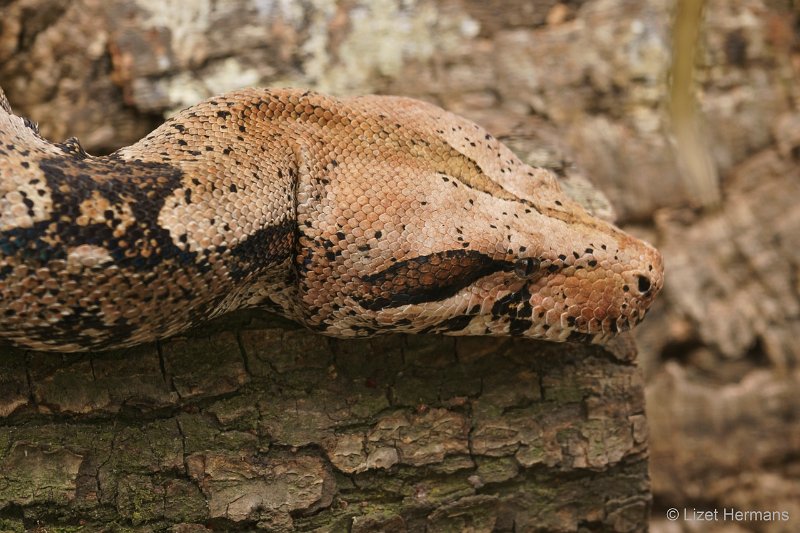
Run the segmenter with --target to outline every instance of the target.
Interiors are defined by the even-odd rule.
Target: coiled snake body
[[[527,166],[481,127],[432,105],[406,98],[373,96],[339,99],[300,90],[245,89],[211,99],[179,113],[139,142],[105,157],[88,156],[75,139],[56,145],[41,138],[32,124],[14,115],[0,91],[0,336],[18,345],[39,350],[76,351],[122,347],[169,336],[228,311],[248,306],[265,306],[325,334],[346,337],[392,332],[439,332],[458,335],[519,335],[556,340],[589,339],[598,342],[639,322],[663,284],[662,258],[654,248],[595,218],[563,194],[550,171]]]

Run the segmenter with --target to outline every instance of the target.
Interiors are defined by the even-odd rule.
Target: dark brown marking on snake
[[[591,334],[584,333],[577,331],[572,331],[567,338],[567,341],[576,342],[590,342],[592,338]]]
[[[472,250],[449,250],[395,263],[382,271],[361,277],[367,290],[365,295],[355,299],[363,308],[374,311],[411,304],[442,300],[454,295],[480,278],[498,272],[513,269],[513,264],[506,261],[496,260],[485,254]]]
[[[525,334],[533,325],[533,321],[529,319],[523,319],[511,318],[509,324],[509,334],[515,336],[520,336]]]
[[[65,313],[57,323],[52,323],[45,326],[33,327],[28,330],[27,334],[30,338],[47,343],[63,339],[69,342],[76,342],[97,349],[104,349],[113,344],[114,340],[130,337],[139,327],[136,320],[129,320],[124,317],[119,317],[110,324],[100,310],[100,302],[95,300],[83,305],[69,306],[70,313]],[[103,336],[99,337],[90,333],[92,331],[103,331]],[[155,276],[149,274],[145,279],[149,282],[155,281]],[[70,278],[76,281],[81,280],[77,275]]]
[[[168,231],[157,224],[158,214],[172,191],[181,185],[182,171],[165,163],[127,162],[113,158],[84,158],[79,155],[75,157],[50,157],[38,161],[52,196],[52,216],[47,220],[36,222],[32,226],[16,228],[0,232],[0,253],[7,256],[19,255],[25,263],[44,265],[53,260],[66,259],[69,248],[84,245],[91,245],[107,249],[117,265],[140,271],[148,271],[161,262],[172,259],[182,264],[196,264],[197,253],[183,250],[176,245]],[[98,195],[114,206],[129,205],[134,219],[121,235],[115,236],[115,219],[79,225],[82,202],[92,199],[93,195]]]
[[[509,333],[512,335],[522,335],[530,328],[533,323],[531,319],[533,309],[530,304],[531,292],[527,283],[518,290],[498,299],[492,307],[491,312],[492,316],[496,319],[506,317],[510,317],[510,329]]]
[[[426,333],[433,333],[456,332],[461,331],[468,327],[475,315],[458,315],[453,317],[452,317],[445,320],[440,323],[423,328],[419,333],[425,334]]]
[[[61,143],[56,145],[67,154],[80,159],[84,159],[88,157],[88,155],[76,137],[72,137]]]
[[[238,281],[249,275],[257,274],[289,258],[293,254],[297,229],[296,224],[293,220],[287,220],[280,224],[267,226],[258,230],[240,243],[230,249],[231,255],[235,261],[231,264],[230,274],[233,279]]]

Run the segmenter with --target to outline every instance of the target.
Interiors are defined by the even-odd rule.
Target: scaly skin
[[[74,139],[58,145],[42,139],[31,124],[13,115],[0,91],[0,336],[18,345],[39,350],[77,351],[116,348],[164,338],[238,307],[266,306],[321,333],[341,337],[364,336],[386,332],[438,332],[454,335],[517,335],[554,340],[584,339],[600,342],[640,321],[664,283],[661,257],[653,247],[592,216],[562,193],[550,171],[527,166],[481,127],[429,104],[406,98],[375,96],[340,99],[298,90],[245,89],[205,101],[176,115],[141,141],[106,157],[87,156]]]

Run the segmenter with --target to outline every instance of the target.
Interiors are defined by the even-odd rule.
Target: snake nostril
[[[651,287],[651,282],[649,278],[640,274],[638,277],[638,288],[639,292],[643,294],[648,292]]]

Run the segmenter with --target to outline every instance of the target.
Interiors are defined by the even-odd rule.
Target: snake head
[[[505,206],[499,209],[504,218],[506,262],[514,262],[513,277],[506,273],[491,282],[485,280],[481,293],[493,304],[482,306],[482,317],[470,322],[473,333],[481,326],[484,334],[499,335],[508,334],[555,340],[584,340],[602,342],[619,333],[630,329],[641,321],[663,286],[664,276],[662,255],[652,246],[626,233],[610,223],[590,215],[583,207],[562,192],[554,175],[543,169],[532,169],[523,165],[517,169],[517,180],[506,179],[504,183],[517,199],[500,200]],[[496,218],[497,207],[486,209],[484,217]]]
[[[323,142],[308,148],[298,186],[297,214],[300,231],[297,259],[301,320],[314,328],[335,336],[364,336],[388,331],[435,332],[453,335],[513,335],[564,341],[580,339],[600,342],[639,323],[663,285],[662,257],[653,247],[590,215],[562,192],[552,172],[523,164],[509,149],[477,125],[434,106],[410,99],[374,96],[347,100],[347,129],[341,129],[333,148]]]
[[[495,280],[498,285],[484,284],[485,294],[492,303],[491,309],[484,307],[483,319],[479,319],[470,327],[484,326],[484,334],[500,335],[507,334],[554,340],[587,340],[601,343],[616,334],[630,329],[640,322],[663,286],[663,263],[660,253],[650,245],[627,234],[612,225],[591,216],[575,203],[563,197],[554,206],[559,209],[546,208],[543,202],[539,202],[541,212],[529,213],[528,229],[519,226],[516,239],[529,239],[532,244],[514,260],[511,253],[506,260],[514,262],[513,276],[506,274]]]
[[[342,304],[332,312],[348,309],[348,313],[329,323],[334,335],[364,335],[385,331],[434,332],[452,335],[509,335],[555,340],[587,340],[599,343],[638,324],[663,286],[663,263],[657,249],[586,213],[580,206],[563,197],[547,209],[539,192],[539,205],[487,196],[461,199],[458,193],[440,194],[442,206],[430,200],[416,208],[428,213],[410,218],[404,226],[404,246],[394,248],[391,255],[379,256],[382,265],[343,284],[348,293],[337,295]],[[353,248],[364,251],[355,261],[370,264],[366,251],[380,251],[379,238]]]

